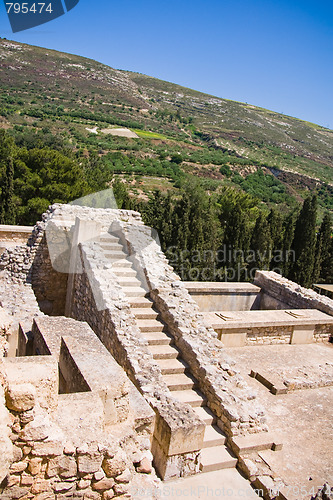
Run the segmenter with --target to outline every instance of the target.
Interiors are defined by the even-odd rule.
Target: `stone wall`
[[[197,379],[201,389],[208,399],[208,404],[216,414],[223,429],[229,437],[244,433],[254,433],[267,430],[265,413],[256,400],[256,394],[251,391],[238,371],[234,361],[227,354],[213,329],[205,327],[198,306],[190,296],[184,285],[168,263],[156,242],[152,237],[150,227],[129,227],[123,229],[128,243],[129,252],[137,262],[137,266],[144,271],[150,291],[150,295],[154,302],[182,354],[183,359],[190,367],[193,374]]]
[[[128,387],[128,379],[88,327],[67,319],[44,318],[35,322],[34,333],[43,337],[49,351],[55,351],[59,348],[61,358],[61,332],[66,335],[67,350],[90,387],[88,393],[58,395],[58,361],[56,356],[49,355],[23,358],[5,359],[0,362],[0,474],[0,499],[31,498],[58,500],[65,498],[107,500],[114,497],[131,498],[130,492],[133,481],[138,482],[143,473],[152,473],[150,443],[154,414],[133,386]],[[85,341],[91,339],[88,343],[89,355],[85,356],[85,345],[74,340],[79,333],[80,327]],[[120,393],[125,390],[126,405],[118,404]],[[93,365],[106,374],[104,378],[89,366],[95,356]],[[125,425],[120,429],[118,425],[121,421]],[[116,403],[113,412],[111,401]]]
[[[183,282],[186,288],[199,307],[200,311],[204,312],[217,311],[244,311],[260,308],[260,288],[248,283],[213,282]]]
[[[9,346],[8,340],[10,336],[11,332],[11,326],[12,320],[7,313],[1,306],[0,308],[0,358],[5,356],[8,354]]]
[[[33,229],[33,227],[24,226],[20,226],[0,225],[0,255],[8,248],[12,248],[18,245],[21,245],[26,243]]]
[[[264,293],[287,306],[282,308],[303,309],[316,309],[333,316],[333,300],[325,296],[320,295],[310,289],[305,288],[291,281],[272,271],[257,271],[255,277],[254,284],[262,288]]]
[[[130,378],[153,408],[156,414],[156,421],[152,447],[155,465],[162,477],[167,478],[190,475],[199,471],[199,456],[203,441],[204,425],[189,405],[184,405],[175,400],[164,381],[159,367],[148,350],[148,344],[136,324],[134,317],[112,270],[112,266],[105,258],[98,244],[94,243],[80,245],[80,259],[81,265],[85,272],[75,274],[74,287],[75,292],[71,316],[79,320],[87,322],[120,365],[124,368]],[[96,305],[97,301],[100,305],[100,311]]]

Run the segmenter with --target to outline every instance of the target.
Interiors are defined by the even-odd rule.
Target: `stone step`
[[[216,426],[212,425],[207,425],[205,431],[204,437],[203,448],[210,448],[212,447],[225,445],[226,441],[226,437],[224,433]]]
[[[195,385],[195,380],[191,377],[185,374],[169,374],[167,375],[163,375],[163,379],[166,383],[170,391],[185,391],[193,389]]]
[[[138,319],[155,319],[158,317],[158,313],[152,308],[150,309],[147,307],[143,307],[145,308],[136,308],[133,310],[134,316]]]
[[[100,242],[101,244],[108,243],[119,243],[120,241],[120,239],[116,236],[109,234],[104,234],[100,236]]]
[[[183,360],[173,359],[167,359],[163,360],[157,360],[159,366],[163,375],[174,374],[179,374],[184,373],[188,366]]]
[[[246,453],[256,451],[260,451],[267,450],[271,449],[275,451],[282,450],[283,444],[280,436],[275,433],[267,432],[263,432],[261,433],[252,434],[245,436],[236,436],[232,439],[237,452],[242,453]]]
[[[149,350],[153,356],[154,359],[174,359],[178,357],[179,353],[177,349],[168,345],[169,346],[163,345],[158,345],[156,346],[151,346],[150,345]]]
[[[144,336],[150,346],[157,345],[169,345],[172,343],[173,339],[172,337],[162,332],[148,332],[144,333]]]
[[[116,260],[120,260],[122,261],[126,259],[127,258],[127,254],[121,251],[104,251],[104,254],[106,258],[113,261]]]
[[[201,457],[200,470],[203,472],[209,472],[218,470],[223,469],[232,468],[236,467],[237,462],[237,458],[234,457],[224,445],[214,447],[202,449],[201,453]]]
[[[152,308],[153,304],[153,303],[149,298],[145,297],[130,297],[129,296],[128,301],[132,309],[134,314],[137,309],[148,308],[146,309]]]
[[[112,263],[112,267],[114,270],[118,268],[125,269],[123,268],[132,269],[132,264],[129,260],[122,258],[120,259],[115,259],[117,260],[109,259]]]
[[[193,389],[192,390],[176,391],[172,391],[172,396],[180,402],[189,404],[193,407],[197,407],[204,406],[208,403],[204,396],[200,391]]]
[[[113,271],[117,276],[121,277],[137,277],[137,273],[134,268],[128,267],[120,267],[120,266],[114,268]]]
[[[132,286],[140,287],[141,286],[141,282],[135,277],[126,277],[117,275],[117,278],[120,285],[123,286],[129,287]]]
[[[159,332],[163,331],[164,327],[164,324],[159,321],[155,319],[137,319],[137,324],[141,331],[144,332]]]
[[[202,420],[207,424],[205,425],[211,425],[216,423],[216,417],[212,411],[206,406],[202,406],[204,407],[198,407],[194,408],[194,410],[200,418]]]
[[[123,252],[123,245],[115,241],[112,241],[108,242],[101,242],[100,244],[102,249],[106,252]]]
[[[122,289],[126,296],[131,297],[143,297],[145,296],[147,292],[143,288],[139,287],[123,286]]]

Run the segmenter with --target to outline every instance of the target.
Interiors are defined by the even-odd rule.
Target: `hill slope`
[[[235,185],[267,202],[292,204],[291,198],[300,202],[309,190],[318,190],[321,206],[332,210],[333,178],[333,131],[316,125],[250,105],[218,98],[140,74],[113,69],[90,59],[0,39],[0,83],[2,91],[0,98],[0,127],[21,130],[46,130],[63,136],[74,149],[95,147],[102,155],[118,149],[133,162],[133,158],[139,161],[169,158],[177,153],[181,155],[182,169],[188,173]],[[142,145],[139,149],[133,139],[119,139],[116,149],[110,137],[100,131],[116,126],[125,126],[137,131]],[[258,169],[264,172],[264,185],[274,193],[265,197],[256,187],[262,176],[256,177]]]

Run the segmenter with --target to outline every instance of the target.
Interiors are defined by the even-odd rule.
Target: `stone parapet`
[[[137,262],[137,267],[143,270],[150,291],[150,295],[174,339],[177,347],[181,350],[183,359],[190,367],[192,373],[199,382],[200,388],[208,400],[208,404],[220,420],[220,424],[228,436],[251,432],[252,433],[266,430],[264,411],[256,402],[256,395],[249,388],[238,372],[234,362],[226,353],[214,330],[205,326],[197,304],[190,296],[184,284],[180,282],[179,278],[173,271],[157,243],[152,237],[150,228],[145,227],[137,228],[124,228],[130,255]]]
[[[255,277],[254,284],[262,289],[264,293],[284,304],[287,304],[289,308],[298,309],[316,309],[325,313],[333,317],[333,300],[325,296],[320,295],[312,290],[303,287],[291,281],[272,271],[257,271]]]
[[[75,274],[73,286],[74,292],[70,314],[74,318],[88,323],[115,359],[125,370],[132,381],[139,389],[156,413],[156,421],[152,447],[156,467],[163,478],[188,475],[199,471],[199,454],[202,447],[205,426],[189,405],[182,404],[175,400],[164,381],[159,367],[148,349],[148,344],[138,327],[129,305],[113,272],[111,264],[106,260],[99,244],[86,242],[79,245],[80,263],[81,272]]]

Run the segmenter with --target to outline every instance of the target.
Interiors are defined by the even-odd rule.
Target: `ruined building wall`
[[[283,308],[306,309],[317,309],[329,315],[333,316],[333,300],[325,296],[320,295],[310,289],[305,288],[291,281],[272,271],[257,271],[255,277],[254,284],[262,288],[263,292],[274,299],[283,303],[286,307]]]
[[[151,236],[151,231],[149,227],[136,228],[132,227],[125,231],[130,253],[137,259],[138,266],[144,271],[150,290],[150,294],[175,340],[176,345],[180,348],[183,358],[190,366],[193,374],[197,379],[201,389],[208,399],[208,404],[220,420],[224,430],[229,437],[245,433],[255,433],[267,430],[266,419],[263,409],[256,400],[256,394],[249,388],[237,369],[233,360],[227,354],[213,329],[205,327],[198,306],[189,294],[185,286],[169,265],[165,256]]]
[[[68,498],[99,500],[108,500],[115,497],[132,498],[130,493],[134,480],[143,473],[150,472],[148,455],[140,451],[140,442],[131,422],[127,421],[120,434],[117,427],[109,426],[103,433],[99,432],[96,423],[104,414],[98,410],[100,406],[98,395],[89,393],[87,398],[85,394],[58,395],[58,364],[53,355],[3,360],[0,364],[1,383],[0,388],[0,438],[0,497],[4,500],[19,498],[38,498],[52,500]],[[84,437],[76,434],[83,427]],[[91,422],[90,412],[95,416]],[[24,383],[22,379],[23,373],[25,377]],[[75,415],[79,408],[80,414]]]
[[[80,249],[80,257],[82,266],[85,272],[75,274],[74,286],[75,294],[70,315],[76,319],[87,321],[88,323],[117,361],[126,371],[130,378],[154,409],[156,414],[156,421],[152,447],[155,465],[162,477],[167,478],[190,475],[199,471],[199,456],[203,441],[204,425],[189,405],[184,405],[174,399],[164,381],[159,367],[148,350],[148,344],[137,327],[129,306],[109,263],[105,259],[98,244],[81,244]],[[96,302],[100,304],[101,311],[97,309]]]

